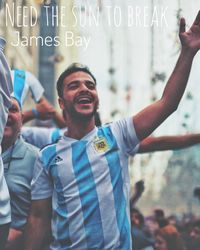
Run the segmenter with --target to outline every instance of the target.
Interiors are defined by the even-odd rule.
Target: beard
[[[95,103],[94,107],[92,112],[88,113],[85,113],[79,112],[75,109],[74,105],[72,105],[70,104],[65,101],[64,102],[65,110],[65,114],[66,118],[66,120],[69,115],[73,120],[80,121],[87,121],[93,118],[97,112],[98,107],[98,103]]]

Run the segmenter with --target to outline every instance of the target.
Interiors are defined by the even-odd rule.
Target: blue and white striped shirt
[[[32,184],[32,199],[35,200],[48,198],[52,196],[53,218],[52,225],[52,229],[54,241],[51,245],[50,249],[64,249],[83,250],[90,249],[109,250],[114,249],[127,250],[131,249],[131,238],[129,212],[129,192],[130,186],[128,170],[128,156],[135,154],[139,142],[136,135],[132,120],[131,117],[103,127],[95,128],[80,140],[76,140],[65,136],[56,144],[49,145],[41,151],[41,155],[35,166],[35,172]]]

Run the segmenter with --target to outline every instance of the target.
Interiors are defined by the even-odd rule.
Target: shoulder
[[[57,147],[58,143],[53,143],[48,145],[47,145],[40,150],[40,159],[44,165],[45,166],[49,165],[56,156],[57,154]]]
[[[31,155],[35,157],[37,157],[39,153],[39,149],[36,147],[26,142],[25,141],[21,136],[19,139],[19,147],[24,148],[22,149],[26,151],[26,154],[27,152],[30,156]]]
[[[26,148],[27,148],[27,152],[28,151],[32,154],[36,155],[36,157],[39,153],[39,149],[35,146],[31,144],[26,142],[23,140],[23,142]]]
[[[133,129],[134,128],[133,123],[131,118],[125,118],[123,119],[109,123],[97,128],[100,134],[101,132],[109,135],[110,134],[117,135],[123,133],[123,132],[128,130],[129,131]]]

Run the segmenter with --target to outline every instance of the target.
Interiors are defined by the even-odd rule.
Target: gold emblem
[[[94,142],[94,146],[96,151],[99,153],[105,153],[109,148],[108,142],[107,142],[105,138],[97,138]]]

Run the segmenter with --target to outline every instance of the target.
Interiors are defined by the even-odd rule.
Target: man
[[[10,106],[10,95],[12,92],[12,82],[10,72],[10,70],[3,53],[3,49],[5,45],[5,41],[1,37],[0,40],[0,143],[1,143],[3,135],[4,128],[7,120],[7,116],[8,110]],[[1,155],[1,146],[0,148],[0,249],[4,249],[4,246],[7,238],[9,227],[9,226],[11,219],[10,214],[10,210],[9,195],[6,183],[4,178],[3,165]]]
[[[133,117],[119,121],[103,127],[96,128],[94,116],[99,104],[98,94],[96,88],[96,80],[88,68],[74,64],[61,74],[57,83],[60,107],[64,112],[66,119],[67,131],[61,140],[56,144],[49,145],[42,150],[40,158],[36,161],[34,178],[32,185],[32,203],[25,242],[25,249],[39,249],[50,219],[51,203],[52,198],[52,228],[53,240],[49,249],[74,249],[78,250],[93,249],[131,249],[131,235],[129,213],[129,191],[128,156],[135,153],[135,149],[140,141],[153,132],[172,112],[176,110],[185,89],[194,56],[200,48],[200,11],[194,23],[188,32],[185,32],[185,21],[181,18],[180,27],[180,37],[182,45],[181,53],[176,66],[165,88],[162,98]]]
[[[25,142],[20,136],[20,132],[22,125],[22,113],[18,101],[14,98],[12,98],[12,105],[9,109],[8,119],[5,127],[4,134],[2,142],[2,155],[4,167],[4,173],[5,177],[8,187],[10,195],[11,207],[11,219],[12,219],[7,242],[6,246],[6,250],[15,250],[22,249],[22,243],[24,227],[26,223],[31,201],[31,186],[30,186],[33,174],[34,165],[36,158],[38,154],[38,150],[33,146]]]

